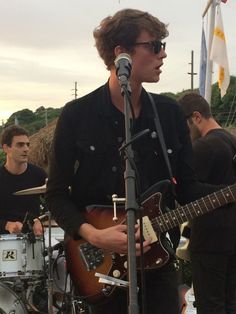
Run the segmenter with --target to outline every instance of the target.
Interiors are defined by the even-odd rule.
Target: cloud
[[[138,8],[149,12],[156,16],[169,25],[170,36],[166,39],[168,57],[165,61],[160,82],[156,84],[148,84],[148,89],[157,92],[169,91],[176,92],[190,87],[190,76],[186,73],[190,72],[191,50],[194,50],[195,63],[194,68],[195,72],[199,71],[201,23],[201,15],[208,0],[182,0],[178,1],[168,0],[147,0],[143,1],[131,0],[101,0],[97,2],[76,0],[0,0],[0,106],[1,110],[0,117],[11,108],[12,112],[28,107],[36,108],[42,105],[59,107],[72,98],[72,92],[74,81],[78,82],[78,95],[81,96],[89,92],[105,82],[108,77],[108,73],[94,46],[94,42],[92,32],[104,17],[110,15],[123,8]],[[235,1],[228,1],[222,8],[223,17],[228,49],[230,72],[236,74],[236,43],[235,39],[236,35],[235,20],[236,5]],[[199,78],[195,77],[195,85],[197,86]]]

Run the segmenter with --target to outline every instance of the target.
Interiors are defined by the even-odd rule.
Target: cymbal
[[[45,184],[41,186],[40,186],[27,189],[18,191],[12,194],[17,195],[26,195],[41,194],[46,192],[46,184]]]

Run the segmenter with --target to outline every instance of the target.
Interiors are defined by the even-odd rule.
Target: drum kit
[[[15,314],[38,313],[46,314],[63,313],[74,314],[87,313],[86,307],[83,301],[73,295],[73,288],[71,279],[66,269],[66,260],[64,250],[64,232],[56,223],[52,218],[50,211],[39,217],[41,221],[44,231],[43,236],[31,236],[27,233],[17,234],[6,234],[0,235],[0,314]],[[41,194],[46,192],[46,184],[42,186],[15,192],[14,195],[20,195]]]

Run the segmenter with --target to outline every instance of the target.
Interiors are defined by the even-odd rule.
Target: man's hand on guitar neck
[[[102,229],[97,229],[90,224],[85,223],[80,226],[79,232],[80,236],[93,245],[97,247],[101,248],[110,252],[115,252],[119,254],[127,254],[127,225],[121,224],[116,225],[108,228]],[[139,242],[140,236],[140,230],[138,225],[135,226],[136,229],[135,238],[137,242],[136,245],[136,255],[140,257],[141,250],[141,246]],[[151,238],[144,241],[143,244],[143,249],[144,253],[150,250]]]

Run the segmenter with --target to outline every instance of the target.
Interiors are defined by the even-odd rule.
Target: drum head
[[[28,313],[26,308],[24,304],[21,300],[20,297],[5,284],[1,282],[0,283],[0,314],[16,313],[19,314],[26,314]]]

